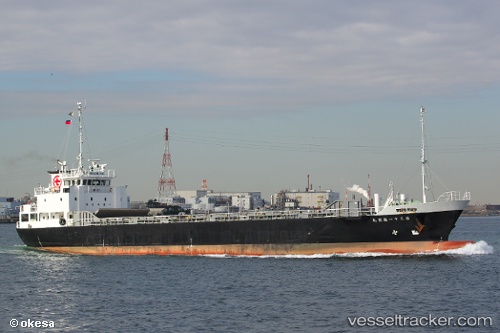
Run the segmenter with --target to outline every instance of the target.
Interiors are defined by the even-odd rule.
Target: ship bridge
[[[70,186],[78,186],[82,185],[87,186],[104,186],[111,187],[111,179],[115,178],[115,170],[106,170],[107,164],[100,164],[98,159],[91,160],[91,164],[87,169],[81,168],[68,169],[65,161],[57,161],[60,166],[61,166],[59,170],[47,172],[51,175],[51,180],[48,187],[44,187],[40,186],[35,189],[35,195],[58,193],[62,191],[67,192]]]

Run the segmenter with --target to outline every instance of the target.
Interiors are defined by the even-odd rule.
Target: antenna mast
[[[423,203],[426,203],[426,179],[425,170],[427,161],[425,155],[425,141],[424,120],[424,115],[425,111],[424,107],[420,107],[421,127],[421,161],[422,185]]]
[[[173,175],[173,171],[171,159],[171,155],[169,149],[169,145],[168,128],[166,128],[165,137],[165,142],[163,158],[162,163],[162,169],[158,185],[159,198],[159,202],[165,202],[167,197],[174,197],[176,194],[176,190],[175,179]],[[166,179],[165,174],[169,173]],[[166,188],[168,185],[168,189]]]
[[[83,153],[82,155],[83,147],[83,133],[82,116],[82,112],[84,108],[85,110],[86,105],[82,105],[82,102],[77,102],[78,117],[79,125],[79,153],[77,158],[78,160],[78,169],[81,174],[83,171]]]

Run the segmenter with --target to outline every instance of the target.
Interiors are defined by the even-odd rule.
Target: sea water
[[[500,304],[500,217],[461,217],[449,240],[472,240],[477,242],[462,249],[430,254],[394,255],[363,253],[327,256],[234,257],[226,256],[183,257],[167,256],[94,256],[55,254],[32,250],[23,245],[12,224],[0,225],[0,332],[377,332],[500,332]]]

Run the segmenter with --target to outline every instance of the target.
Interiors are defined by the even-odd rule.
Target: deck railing
[[[97,178],[103,177],[108,178],[114,178],[115,176],[115,170],[109,169],[111,170],[103,170],[95,169],[97,170],[92,170],[82,169],[84,170],[76,169],[70,169],[70,170],[60,172],[66,177],[73,178],[77,178],[81,176],[81,175],[86,176],[91,176]]]
[[[89,212],[74,212],[72,221],[68,224],[76,226],[99,225],[143,224],[174,223],[184,222],[185,223],[208,222],[224,222],[254,220],[266,220],[318,218],[345,217],[357,217],[369,215],[374,215],[374,207],[364,207],[362,208],[339,208],[323,210],[292,210],[276,211],[272,210],[266,211],[249,211],[238,213],[217,213],[195,214],[191,215],[187,214],[159,216],[127,217],[120,217],[98,218],[93,214]]]
[[[455,201],[466,200],[470,200],[471,198],[470,192],[465,192],[463,196],[462,196],[460,192],[454,191],[444,192],[441,196],[438,197],[437,201]]]

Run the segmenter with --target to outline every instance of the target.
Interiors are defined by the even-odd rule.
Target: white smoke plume
[[[360,185],[355,184],[352,186],[347,188],[347,190],[352,191],[350,192],[355,192],[359,193],[365,197],[365,198],[369,200],[369,198],[367,190],[364,189],[359,186]]]

